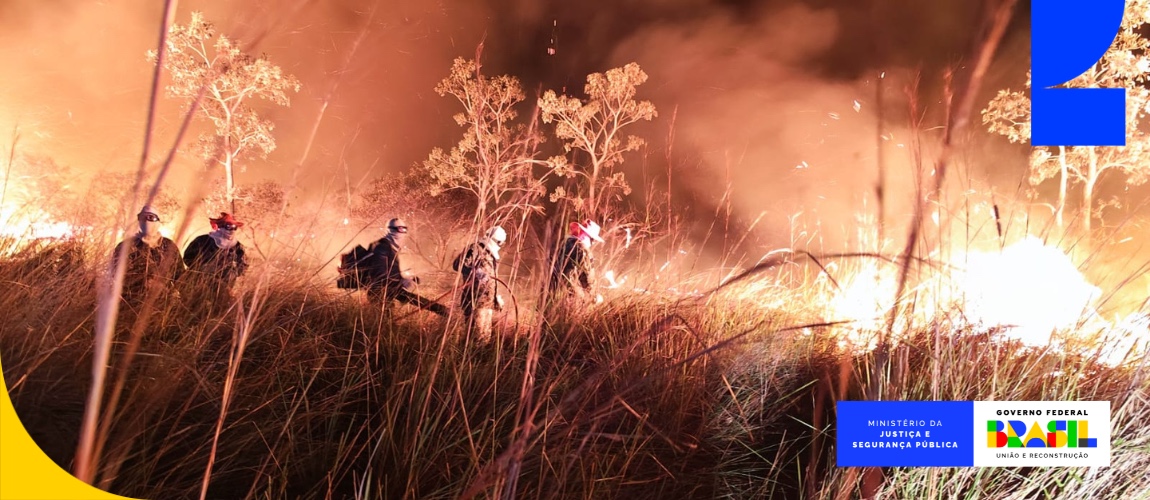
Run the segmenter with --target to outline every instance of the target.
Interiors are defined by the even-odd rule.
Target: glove
[[[497,311],[502,311],[503,309],[504,303],[503,299],[501,295],[496,295],[494,301],[494,309]]]

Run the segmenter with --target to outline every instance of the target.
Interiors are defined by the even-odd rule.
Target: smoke
[[[276,126],[278,149],[266,160],[249,160],[238,182],[255,182],[266,177],[289,183],[324,99],[337,83],[309,160],[296,179],[305,196],[321,196],[365,178],[405,169],[447,139],[454,109],[431,90],[446,73],[453,57],[473,53],[484,28],[470,20],[489,16],[468,2],[445,3],[404,2],[379,6],[371,26],[366,26],[370,2],[232,2],[180,1],[177,23],[187,23],[189,11],[200,10],[225,34],[246,43],[265,33],[256,52],[263,53],[305,84],[288,108],[255,104]],[[0,61],[7,73],[0,85],[0,127],[6,132],[19,125],[22,149],[37,150],[80,172],[91,173],[102,169],[134,170],[142,143],[152,72],[144,53],[156,45],[162,6],[155,2],[43,2],[19,0],[0,5]],[[182,117],[182,103],[161,98],[156,133],[156,159],[167,149]],[[192,154],[179,156],[175,181],[204,179],[204,165]],[[366,27],[369,33],[346,69],[352,43]],[[194,134],[208,129],[201,122]]]
[[[866,100],[857,84],[824,80],[802,68],[806,61],[822,56],[838,37],[839,25],[835,11],[795,6],[749,21],[732,11],[721,11],[691,22],[653,27],[635,35],[617,49],[617,57],[640,60],[654,83],[647,96],[656,102],[677,106],[676,145],[688,158],[696,155],[698,164],[673,173],[698,202],[718,201],[729,189],[735,213],[751,219],[763,210],[767,214],[760,227],[777,241],[787,241],[789,216],[801,212],[855,213],[859,195],[873,183],[874,123],[854,108],[859,99]],[[698,213],[699,218],[711,216],[709,206]]]
[[[147,81],[148,65],[141,62],[147,32],[159,32],[146,18],[158,19],[159,14],[141,4],[128,7],[120,3],[52,1],[42,2],[18,1],[0,3],[0,64],[5,75],[0,81],[0,132],[6,152],[13,127],[21,127],[21,148],[52,154],[62,164],[81,164],[89,168],[100,168],[119,161],[138,151],[139,137],[133,143],[122,134],[108,131],[140,130],[147,100],[140,98]]]
[[[249,161],[237,181],[251,184],[267,178],[298,185],[297,196],[339,203],[364,180],[410,168],[434,147],[450,146],[460,135],[450,116],[458,111],[451,101],[432,92],[456,56],[472,57],[481,41],[488,72],[518,75],[530,93],[537,88],[580,93],[585,75],[636,60],[651,77],[638,96],[655,102],[661,117],[635,131],[648,139],[651,151],[665,150],[672,112],[676,110],[674,154],[668,167],[675,190],[703,227],[729,188],[733,210],[744,228],[765,211],[756,234],[772,244],[787,240],[793,213],[820,218],[826,238],[840,238],[856,224],[855,215],[873,200],[876,166],[875,76],[885,68],[890,79],[884,116],[889,193],[908,193],[910,178],[904,88],[908,75],[920,64],[927,92],[937,92],[938,70],[965,54],[978,19],[975,7],[963,0],[936,2],[707,0],[587,2],[512,0],[370,1],[300,2],[233,2],[181,0],[176,22],[185,23],[191,10],[203,11],[221,32],[247,42],[267,30],[258,50],[304,83],[289,108],[260,108],[274,123],[279,148],[265,161]],[[18,124],[22,130],[21,148],[37,150],[80,172],[131,171],[138,161],[152,69],[143,54],[155,46],[162,6],[155,2],[92,2],[11,0],[0,3],[0,62],[7,75],[0,82],[0,138]],[[158,117],[156,152],[166,150],[181,119],[180,104],[163,98]],[[338,81],[307,163],[297,176],[295,169],[324,98]],[[188,153],[180,156],[175,183],[206,179],[203,163]],[[908,201],[891,195],[887,215],[905,215]],[[365,27],[369,34],[345,69],[352,43]],[[1002,78],[1021,78],[1022,70],[996,70]]]
[[[861,243],[860,221],[878,227],[879,148],[886,174],[884,182],[886,236],[901,237],[912,212],[915,174],[907,88],[916,73],[921,74],[920,105],[928,130],[918,130],[924,148],[925,176],[931,171],[931,146],[939,137],[944,108],[937,99],[943,65],[956,62],[968,43],[958,27],[976,22],[973,12],[954,16],[955,4],[938,5],[939,11],[907,9],[886,43],[874,25],[860,23],[859,7],[814,7],[795,2],[780,7],[756,9],[714,8],[705,16],[652,25],[635,32],[612,51],[613,65],[638,60],[650,76],[650,85],[640,94],[658,104],[665,118],[677,107],[671,170],[684,200],[694,205],[695,230],[702,233],[714,223],[715,212],[725,213],[729,202],[737,234],[758,220],[750,246],[761,249],[800,243],[805,247],[830,251]],[[904,50],[893,50],[904,40],[928,30],[932,35]],[[666,121],[662,130],[648,136],[667,136]],[[876,93],[881,84],[883,96],[881,110]],[[949,52],[957,55],[948,62],[942,55]],[[916,57],[935,54],[915,65]],[[861,35],[879,36],[878,42]]]

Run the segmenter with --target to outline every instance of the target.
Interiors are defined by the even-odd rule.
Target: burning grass
[[[618,294],[591,312],[536,316],[530,299],[521,300],[518,326],[505,322],[502,336],[491,346],[472,342],[459,330],[459,318],[439,319],[402,309],[391,318],[322,281],[281,272],[243,290],[243,307],[211,315],[186,300],[164,304],[150,315],[136,350],[130,329],[140,314],[128,307],[122,313],[108,366],[109,394],[98,441],[97,484],[110,491],[138,498],[196,497],[211,459],[208,498],[449,498],[465,493],[538,498],[845,498],[876,488],[895,497],[1115,497],[1143,493],[1150,487],[1143,472],[1150,466],[1150,389],[1144,357],[1107,365],[1097,352],[1026,344],[975,324],[919,320],[900,323],[899,340],[887,353],[883,399],[1002,400],[1110,400],[1113,405],[1113,466],[1107,469],[885,469],[878,475],[834,467],[834,400],[863,398],[879,355],[842,340],[871,328],[862,322],[831,324],[841,312],[817,279],[790,287],[761,273],[710,295]],[[25,426],[50,457],[70,471],[90,378],[97,270],[106,263],[73,242],[8,256],[0,267],[7,291],[0,298],[0,343],[5,381]],[[843,259],[834,272],[841,291],[850,291],[851,272],[865,268],[859,259]]]

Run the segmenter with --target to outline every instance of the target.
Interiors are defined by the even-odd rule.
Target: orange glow
[[[1096,315],[1097,302],[1101,295],[1101,290],[1086,280],[1073,263],[1062,251],[1031,236],[998,252],[976,252],[968,255],[962,272],[958,275],[959,297],[968,320],[973,325],[1006,327],[1004,334],[1030,345],[1046,345],[1055,331],[1072,330],[1084,319]]]
[[[29,241],[39,239],[60,239],[74,236],[74,228],[68,223],[52,220],[48,215],[43,213],[29,214],[27,210],[19,210],[6,203],[0,210],[0,220],[3,224],[0,228],[0,237],[14,239],[20,241]]]
[[[896,270],[891,267],[880,268],[879,264],[872,262],[864,262],[854,274],[839,278],[839,289],[828,291],[825,299],[828,320],[849,320],[853,323],[840,331],[840,343],[859,349],[872,349],[877,341],[877,333],[883,329],[897,289]],[[832,263],[828,268],[828,272],[836,273],[837,269]]]
[[[902,313],[896,318],[895,333],[935,324],[944,324],[957,329],[996,330],[1002,338],[1017,340],[1028,346],[1044,346],[1066,342],[1092,346],[1120,356],[1146,342],[1148,320],[1146,314],[1134,314],[1121,321],[1102,318],[1097,310],[1102,293],[1101,289],[1088,281],[1064,252],[1031,235],[998,251],[974,251],[955,258],[949,272],[941,271],[910,282],[904,294]],[[885,329],[894,303],[899,270],[897,266],[860,261],[849,265],[827,265],[828,272],[836,278],[839,287],[833,287],[825,277],[820,277],[811,288],[797,291],[820,307],[826,320],[852,322],[835,330],[840,343],[858,351],[875,347],[879,332]]]
[[[57,239],[70,237],[74,235],[74,228],[70,224],[57,220],[50,214],[42,210],[33,202],[36,198],[21,184],[16,176],[10,179],[5,178],[0,171],[0,185],[4,185],[4,198],[0,208],[0,237],[23,242],[41,239]]]

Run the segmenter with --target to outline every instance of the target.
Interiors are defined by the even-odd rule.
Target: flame
[[[1058,332],[1082,337],[1088,329],[1083,326],[1111,328],[1112,324],[1102,320],[1096,309],[1102,291],[1086,279],[1066,254],[1034,237],[1028,237],[999,251],[975,251],[955,259],[952,272],[935,274],[908,286],[903,295],[915,303],[896,318],[896,332],[907,331],[917,325],[945,323],[957,328],[998,328],[1005,336],[1032,346],[1047,346]],[[827,265],[827,271],[838,280],[839,287],[831,287],[825,278],[811,294],[821,294],[827,319],[852,321],[838,333],[841,342],[859,349],[873,349],[877,332],[884,329],[895,300],[899,270],[894,266],[868,262],[860,262],[842,270],[832,263]],[[852,271],[844,276],[843,270]]]
[[[617,281],[616,275],[614,270],[608,270],[604,272],[604,276],[608,283],[608,285],[604,287],[610,289],[619,288],[627,279],[620,276]]]
[[[857,347],[873,347],[876,332],[884,326],[884,319],[890,308],[895,296],[897,285],[893,272],[885,272],[874,262],[861,263],[857,271],[838,280],[839,287],[828,294],[827,303],[829,319],[853,321],[841,340]],[[826,267],[829,273],[835,274],[838,269],[833,262]]]
[[[0,220],[3,224],[0,228],[0,238],[17,240],[58,239],[71,238],[75,233],[73,226],[65,222],[53,220],[50,215],[42,211],[25,208],[18,208],[6,202],[0,209]]]
[[[1104,363],[1115,366],[1129,359],[1145,355],[1150,347],[1150,314],[1143,312],[1136,312],[1115,320],[1113,329],[1097,341],[1100,346],[1098,353]]]
[[[1067,255],[1057,248],[1046,245],[1037,238],[1031,236],[998,252],[975,252],[966,256],[965,271],[959,275],[960,299],[967,319],[973,325],[1005,327],[1006,334],[1030,345],[1047,345],[1055,332],[1075,329],[1086,318],[1096,315],[1096,305],[1102,291],[1084,277]]]
[[[0,208],[0,238],[22,242],[40,239],[59,239],[73,237],[75,230],[70,224],[57,220],[40,208],[36,201],[42,197],[32,192],[25,184],[22,177],[11,172],[10,158],[4,158],[8,168],[0,171]]]

